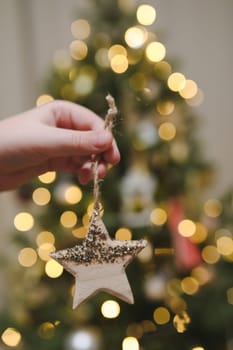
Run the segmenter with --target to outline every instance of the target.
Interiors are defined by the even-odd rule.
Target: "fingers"
[[[49,123],[53,122],[54,126],[61,128],[77,130],[98,130],[104,128],[104,121],[100,117],[90,110],[84,107],[74,103],[66,101],[60,101],[54,101],[43,106],[41,106],[41,110],[40,117],[45,121],[49,122]],[[44,114],[43,107],[46,112]]]

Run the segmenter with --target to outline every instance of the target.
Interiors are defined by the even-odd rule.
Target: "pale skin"
[[[54,101],[18,115],[4,119],[0,123],[0,191],[5,191],[14,189],[18,186],[47,171],[59,171],[72,172],[76,174],[80,183],[87,184],[93,177],[93,156],[98,155],[99,161],[98,172],[100,179],[106,175],[108,164],[115,165],[120,159],[120,155],[115,141],[111,133],[104,129],[104,121],[92,111],[79,105],[65,101]]]

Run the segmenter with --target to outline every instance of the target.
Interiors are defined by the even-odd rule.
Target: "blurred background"
[[[211,164],[211,178],[200,202],[207,199],[216,200],[231,192],[233,168],[231,158],[233,121],[232,114],[232,84],[233,78],[232,61],[233,51],[232,40],[233,26],[232,22],[233,4],[231,0],[207,0],[203,2],[191,0],[159,0],[155,1],[145,1],[156,10],[156,19],[149,29],[155,33],[166,48],[166,60],[172,63],[173,71],[179,71],[188,79],[193,79],[198,86],[199,101],[190,106],[194,114],[198,115],[198,130],[189,125],[190,133],[194,132],[206,162]],[[77,18],[89,17],[94,22],[96,8],[96,28],[102,23],[97,14],[98,1],[50,0],[0,0],[0,41],[1,45],[0,66],[0,119],[34,107],[39,96],[46,93],[56,98],[63,98],[64,94],[59,95],[57,86],[63,86],[62,77],[56,74],[56,56],[69,49],[72,40],[71,25]],[[25,188],[19,193],[0,193],[1,224],[0,224],[2,245],[1,249],[2,253],[10,244],[12,238],[10,234],[13,229],[13,222],[17,213],[21,210],[31,211],[31,203],[26,199],[34,188]],[[166,201],[166,210],[175,221],[189,213],[196,221],[198,216],[196,207],[193,213],[190,208],[190,198],[186,199],[177,212],[173,213],[173,206],[174,193],[157,176],[156,182],[164,190],[163,194],[155,195],[155,202],[163,208]],[[98,5],[110,13],[117,2],[122,12],[118,17],[123,16],[124,27],[131,26],[137,7],[144,2],[133,0],[125,1],[124,7],[121,1],[107,1],[101,0]],[[209,233],[208,238],[217,240],[216,231],[223,227],[228,230],[225,236],[232,237],[232,226],[229,222],[232,217],[232,205],[228,205],[224,218],[220,218],[216,225],[216,217],[204,221]],[[123,160],[123,164],[119,174],[115,174],[112,181],[124,183],[121,178],[125,179],[126,185],[122,184],[121,191],[127,191],[127,160]],[[226,329],[227,339],[225,343],[221,340],[215,349],[232,349],[232,329]],[[178,340],[176,344],[181,349],[210,349],[209,345],[195,348],[194,345],[206,337],[196,337],[192,334],[195,341],[189,342],[182,348]],[[113,31],[105,13],[106,26],[114,35],[120,37],[120,21],[116,22],[116,27]],[[166,280],[170,281],[172,270],[162,263],[159,272],[166,276]],[[65,349],[76,350],[92,350],[99,349],[97,345],[86,347],[73,347],[69,344]],[[137,109],[142,114],[148,114],[148,104],[141,96],[142,105]],[[145,176],[145,191],[151,192],[154,188],[150,178]],[[158,346],[151,349],[168,349],[161,339],[168,334],[163,330]],[[121,224],[132,226],[132,220],[127,216],[120,219]],[[92,106],[88,97],[82,96],[77,102]],[[155,280],[155,288],[160,288],[165,283],[163,278]],[[195,241],[203,247],[209,246],[209,241]],[[156,243],[163,248],[163,240],[158,234]],[[47,213],[57,216],[55,208],[48,208]],[[54,226],[48,219],[41,218],[46,221],[41,226]],[[185,195],[195,194],[195,184]],[[150,171],[159,172],[156,164],[151,165]],[[151,146],[159,154],[160,148],[152,142]],[[167,294],[161,297],[157,295],[153,300],[167,299]],[[117,208],[105,207],[106,211],[114,212]],[[119,94],[118,99],[122,110],[124,105]],[[113,227],[111,218],[107,217],[108,226]],[[142,235],[138,225],[135,229],[138,236]],[[150,349],[146,342],[139,349]],[[170,98],[169,91],[160,98]],[[145,269],[147,275],[152,269],[151,265]],[[87,58],[88,64],[94,66],[91,58]],[[136,331],[128,334],[139,338]],[[187,177],[189,185],[196,181]],[[181,324],[190,323],[183,317]],[[8,270],[3,268],[3,280]],[[119,79],[118,88],[120,92],[122,83]],[[96,111],[104,113],[107,108],[100,109]],[[93,340],[98,332],[91,332]],[[222,254],[221,248],[219,254],[225,256],[233,253]],[[209,330],[213,332],[216,328],[210,326]],[[190,139],[188,135],[186,141],[189,146]],[[137,350],[137,345],[133,345],[132,350]],[[128,204],[123,202],[126,212]],[[232,304],[232,293],[228,300]],[[151,329],[153,334],[156,330],[150,325]],[[138,70],[143,73],[143,65]],[[227,308],[226,313],[232,318]],[[227,287],[229,291],[232,280]],[[184,169],[189,167],[185,162]],[[153,223],[156,227],[162,224]],[[4,283],[0,284],[4,291]],[[93,109],[95,95],[93,94]],[[126,87],[122,86],[122,93]],[[176,97],[172,97],[178,104]],[[204,259],[207,264],[211,262]],[[128,168],[132,165],[129,161]],[[232,262],[232,256],[228,261]],[[122,350],[128,350],[127,346]],[[159,75],[154,78],[160,79]]]

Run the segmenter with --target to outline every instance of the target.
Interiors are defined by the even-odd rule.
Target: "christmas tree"
[[[49,256],[51,252],[81,243],[86,235],[93,208],[92,184],[83,188],[73,176],[51,172],[41,175],[35,182],[22,186],[17,193],[25,208],[15,216],[10,255],[2,257],[2,264],[9,278],[9,292],[6,299],[6,307],[2,309],[0,325],[2,348],[28,349],[101,350],[113,349],[132,350],[180,349],[205,350],[225,350],[233,348],[233,288],[232,265],[233,260],[232,215],[232,193],[228,193],[223,199],[204,199],[203,193],[213,180],[212,167],[203,157],[200,142],[196,138],[197,117],[194,110],[201,99],[201,91],[195,82],[176,70],[166,56],[166,48],[156,34],[156,9],[151,5],[115,0],[86,1],[85,11],[71,24],[73,40],[68,51],[60,50],[55,53],[52,70],[47,79],[45,93],[38,98],[38,105],[54,99],[65,99],[84,105],[104,117],[108,108],[105,98],[109,92],[115,98],[119,113],[113,130],[121,152],[121,162],[110,170],[101,185],[101,200],[103,220],[112,238],[119,240],[147,239],[147,246],[127,268],[127,274],[134,294],[135,304],[130,305],[106,293],[99,293],[72,311],[74,278]]]

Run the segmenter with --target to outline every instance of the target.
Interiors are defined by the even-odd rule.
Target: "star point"
[[[70,248],[51,253],[51,257],[58,262],[69,272],[75,277],[75,290],[73,304],[74,309],[87,299],[101,291],[107,292],[131,304],[135,303],[132,291],[125,272],[125,268],[133,259],[146,245],[146,240],[134,240],[130,241],[112,240],[109,235],[105,226],[99,214],[94,213],[91,218],[88,232],[86,237],[81,244]]]

